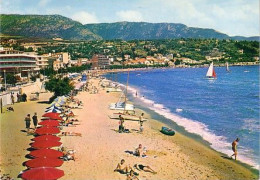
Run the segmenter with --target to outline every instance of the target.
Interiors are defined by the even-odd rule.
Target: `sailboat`
[[[226,71],[229,72],[230,72],[229,65],[227,61],[226,63]]]
[[[113,110],[117,110],[130,111],[134,111],[134,105],[132,104],[128,104],[126,103],[127,99],[127,91],[129,76],[129,71],[128,73],[127,84],[125,89],[124,92],[123,91],[119,99],[116,103],[111,103],[109,106],[110,109]],[[124,98],[124,101],[122,101],[122,98]]]
[[[206,77],[209,79],[216,79],[217,78],[214,68],[213,62],[212,62],[209,67],[207,72]]]

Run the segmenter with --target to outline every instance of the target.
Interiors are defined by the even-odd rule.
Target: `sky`
[[[211,28],[231,36],[239,35],[244,36],[259,36],[259,0],[0,0],[0,14],[39,14],[44,15],[57,14],[65,16],[82,23],[82,24],[97,23],[104,23],[124,21],[137,22],[148,22],[157,23],[161,22],[176,23],[181,23],[190,27]]]

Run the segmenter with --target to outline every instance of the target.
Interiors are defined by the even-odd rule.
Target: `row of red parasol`
[[[21,177],[26,180],[52,180],[57,179],[65,175],[62,170],[55,168],[62,165],[64,161],[58,158],[63,156],[62,152],[50,148],[61,146],[63,144],[60,142],[60,137],[58,137],[54,134],[58,134],[61,130],[57,127],[60,125],[58,120],[62,120],[58,113],[52,113],[47,113],[42,116],[46,119],[39,123],[42,127],[38,128],[35,132],[38,136],[32,139],[34,142],[30,144],[34,150],[31,151],[29,155],[35,158],[25,162],[25,164],[29,169],[23,172]]]

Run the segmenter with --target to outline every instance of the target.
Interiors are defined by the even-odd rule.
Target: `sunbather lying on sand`
[[[69,151],[65,153],[64,153],[63,157],[64,161],[68,161],[71,160],[75,161],[75,153],[70,151]]]
[[[140,171],[150,172],[154,174],[158,173],[156,172],[151,168],[149,166],[145,166],[141,164],[135,164],[134,167],[135,168]]]
[[[14,108],[12,107],[7,107],[7,111],[11,111],[14,112]]]
[[[58,136],[80,136],[81,137],[82,136],[81,133],[69,132],[62,132],[62,134]]]
[[[115,170],[114,171],[114,172],[118,172],[122,174],[125,174],[130,172],[130,170],[133,170],[131,166],[129,165],[125,165],[125,161],[123,158],[118,164]]]
[[[62,147],[57,150],[61,151],[63,153],[63,157],[62,157],[65,161],[74,160],[75,162],[75,152],[77,151],[73,150],[67,150],[67,148],[66,148],[62,146]]]
[[[68,119],[64,121],[63,119],[62,124],[64,126],[77,127],[75,126],[73,125],[78,125],[80,124],[75,124],[76,121],[72,120],[74,121]]]

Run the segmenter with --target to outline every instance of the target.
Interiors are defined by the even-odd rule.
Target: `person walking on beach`
[[[119,121],[120,119],[119,126],[119,133],[125,132],[124,131],[124,124],[123,126],[124,122],[124,118],[120,115],[119,116]]]
[[[143,118],[144,114],[143,112],[139,118],[140,129],[140,133],[144,132],[143,131],[143,125],[144,119],[143,121],[144,116]]]
[[[35,128],[35,130],[38,124],[37,112],[36,114],[36,111],[33,117],[32,116],[34,126]]]
[[[12,106],[14,103],[14,96],[12,92],[11,94],[11,98]]]
[[[25,118],[26,128],[28,132],[29,132],[31,120],[30,115],[29,113]]]
[[[20,102],[20,95],[21,94],[17,93],[17,102]]]
[[[238,143],[240,139],[238,138],[232,142],[232,149],[234,153],[231,157],[232,159],[232,156],[235,156],[235,161],[237,157],[237,143]]]

